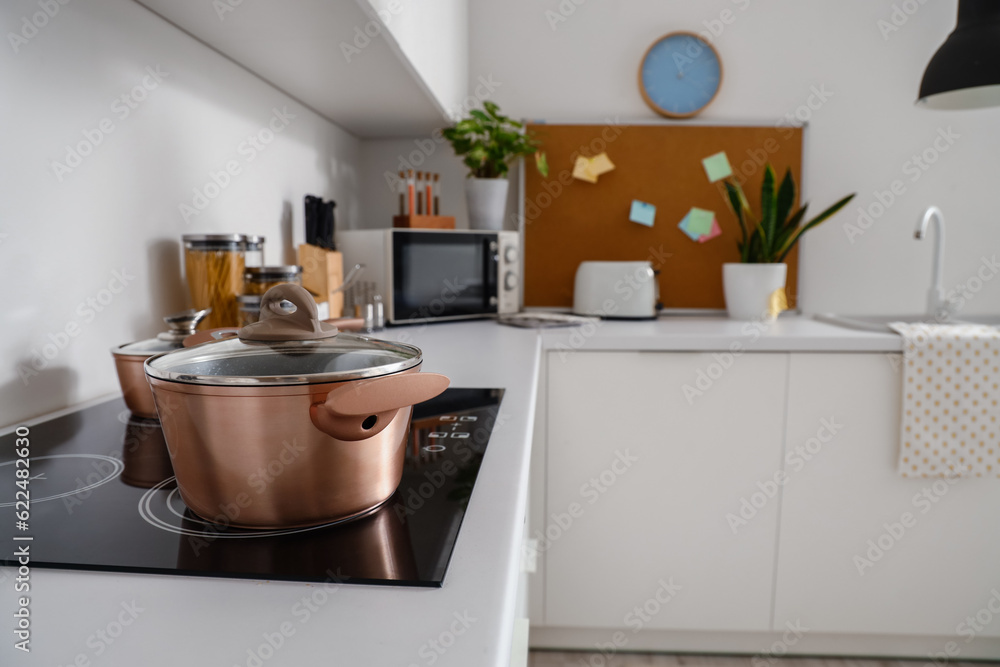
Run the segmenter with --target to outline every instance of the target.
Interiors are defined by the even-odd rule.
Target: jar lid
[[[318,320],[315,301],[304,288],[293,284],[281,284],[270,289],[261,299],[261,320],[240,329],[237,336],[164,353],[150,358],[145,363],[146,374],[153,378],[184,383],[217,386],[261,386],[294,385],[335,382],[393,374],[418,366],[422,360],[420,348],[340,332],[332,325]],[[295,308],[291,313],[280,304],[289,301]]]
[[[245,241],[248,249],[252,249],[256,250],[262,248],[265,242],[265,237],[260,235],[244,235]]]
[[[208,250],[217,249],[244,249],[246,244],[247,237],[242,234],[186,234],[182,236],[185,246],[194,249]]]
[[[113,354],[127,356],[140,356],[145,357],[180,348],[184,339],[195,333],[198,324],[211,312],[211,308],[202,310],[191,309],[167,316],[163,319],[170,329],[159,334],[154,338],[133,342],[116,347],[112,350]]]
[[[298,277],[302,272],[302,267],[295,265],[276,266],[250,267],[245,269],[245,279],[254,282],[266,282],[272,280],[276,280],[289,278],[293,279]]]
[[[236,297],[241,310],[250,311],[259,311],[262,295],[240,295]]]

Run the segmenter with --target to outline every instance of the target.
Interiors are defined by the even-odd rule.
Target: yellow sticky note
[[[577,158],[573,171],[573,177],[590,183],[597,183],[597,175],[593,173],[589,159],[581,156]]]
[[[610,160],[606,153],[602,153],[589,159],[590,170],[596,177],[615,169],[615,165]]]
[[[732,169],[725,152],[723,151],[705,158],[702,161],[706,174],[710,182],[715,182],[732,175]]]

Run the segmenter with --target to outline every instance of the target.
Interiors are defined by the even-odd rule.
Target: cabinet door
[[[789,450],[781,518],[776,595],[776,623],[798,619],[813,632],[950,635],[962,634],[966,617],[980,616],[981,636],[1000,636],[1000,523],[1000,480],[971,478],[949,484],[940,479],[906,479],[896,473],[901,407],[901,374],[897,369],[898,357],[879,354],[793,354],[790,362],[788,423],[786,445]],[[819,441],[823,420],[837,422],[839,430],[825,442]]]
[[[781,467],[787,354],[744,354],[738,357],[709,353],[617,352],[549,353],[546,518],[541,548],[545,551],[545,622],[549,626],[715,630],[769,630],[779,498],[760,491]],[[730,517],[739,517],[742,499],[748,499],[759,493],[744,525],[732,525]],[[685,396],[685,384],[703,393]]]

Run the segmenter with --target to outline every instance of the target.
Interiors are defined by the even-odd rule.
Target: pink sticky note
[[[710,231],[706,234],[701,236],[698,240],[699,243],[703,243],[722,234],[717,220],[713,217],[712,225]]]

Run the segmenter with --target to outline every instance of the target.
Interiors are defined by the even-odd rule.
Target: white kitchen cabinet
[[[769,631],[779,498],[760,496],[745,525],[732,526],[726,515],[739,516],[742,499],[751,499],[781,468],[788,354],[746,354],[733,358],[720,353],[616,352],[552,352],[548,353],[545,524],[532,526],[533,536],[544,533],[541,545],[544,567],[544,626],[603,628]],[[703,394],[685,398],[684,384],[696,388],[701,373]]]
[[[949,484],[939,479],[905,479],[896,473],[901,403],[901,379],[892,361],[898,354],[791,354],[786,448],[790,451],[781,514],[775,609],[776,624],[797,619],[812,632],[834,633],[955,635],[1000,636],[1000,523],[1000,480],[971,478]],[[821,433],[824,419],[839,425],[835,434]],[[980,625],[980,632],[965,620],[967,616]]]
[[[416,23],[414,12],[427,13],[413,2],[378,2],[377,8],[368,0],[249,2],[233,0],[136,0],[155,13],[350,132],[362,138],[427,136],[434,130],[450,123],[446,112],[463,93],[455,79],[466,76],[467,52],[459,48],[467,43],[467,26],[460,21],[438,21],[436,29],[450,32],[432,47],[413,54],[418,63],[412,62],[392,29],[412,45],[420,43],[399,31]],[[465,61],[440,73],[431,68],[465,57]],[[446,45],[453,45],[456,52],[437,55]],[[435,88],[448,96],[444,101],[435,94]]]

